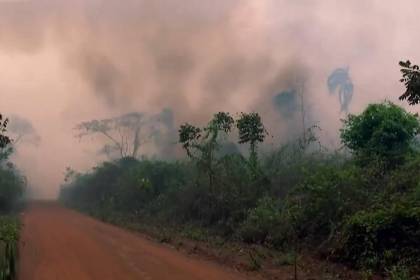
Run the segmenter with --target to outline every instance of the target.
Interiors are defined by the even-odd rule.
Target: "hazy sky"
[[[288,127],[276,113],[271,102],[274,95],[287,88],[291,73],[306,72],[307,104],[311,112],[311,118],[324,128],[324,134],[335,140],[341,117],[337,96],[329,96],[325,81],[334,68],[348,66],[355,88],[350,112],[359,112],[368,103],[387,99],[395,101],[402,90],[399,80],[398,60],[407,59],[420,63],[418,20],[420,5],[418,0],[395,1],[373,0],[338,1],[334,0],[127,0],[123,1],[95,0],[0,0],[0,112],[30,120],[41,140],[37,143],[20,143],[15,160],[28,177],[31,186],[38,197],[50,198],[56,196],[66,165],[81,170],[89,169],[99,160],[93,142],[76,140],[74,126],[84,120],[108,117],[132,111],[158,112],[167,107],[174,111],[177,123],[188,121],[199,123],[208,119],[213,112],[224,110],[233,112],[259,110],[280,142]]]

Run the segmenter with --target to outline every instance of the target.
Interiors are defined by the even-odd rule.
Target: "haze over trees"
[[[0,279],[14,279],[16,266],[17,252],[17,246],[19,227],[18,219],[12,215],[14,210],[22,203],[22,199],[26,188],[26,180],[20,173],[18,169],[9,160],[10,155],[13,153],[13,141],[8,135],[9,120],[0,113]]]
[[[169,109],[164,109],[161,113],[151,116],[145,113],[137,112],[133,112],[110,118],[88,121],[80,123],[75,127],[77,133],[76,137],[81,139],[90,136],[100,135],[105,140],[105,144],[100,148],[99,153],[104,154],[111,159],[129,157],[138,158],[143,145],[150,143],[154,143],[159,149],[162,149],[161,153],[170,156],[173,152],[176,140],[174,135],[175,131],[172,111]]]
[[[20,143],[33,145],[38,146],[41,141],[41,138],[31,122],[31,121],[23,117],[16,115],[12,115],[10,119],[10,124],[8,128],[8,132],[14,137],[13,143],[15,146]]]
[[[420,121],[418,116],[420,99],[420,62],[404,60],[397,65],[399,56],[417,51],[420,39],[415,33],[420,9],[420,1],[281,1],[277,0],[181,1],[156,0],[148,1],[0,1],[0,77],[1,113],[10,112],[0,117],[0,214],[11,215],[26,195],[53,199],[60,190],[59,200],[65,205],[106,221],[137,229],[150,226],[159,229],[165,242],[177,234],[196,240],[215,241],[216,246],[234,245],[253,270],[291,263],[299,271],[307,270],[301,262],[316,259],[359,271],[364,275],[356,279],[420,279]],[[32,181],[30,192],[25,193],[27,181],[19,169],[20,164]],[[337,279],[339,275],[333,274],[322,279]],[[64,183],[59,182],[65,166]],[[275,257],[265,259],[267,250]],[[3,236],[0,217],[0,241]]]
[[[268,247],[298,255],[303,252],[311,251],[369,274],[380,273],[390,276],[395,275],[419,275],[418,264],[420,260],[420,215],[418,186],[420,163],[419,145],[417,137],[420,127],[419,117],[388,101],[369,105],[358,115],[350,114],[344,119],[339,133],[344,150],[332,151],[321,145],[317,137],[315,127],[310,128],[298,138],[264,153],[259,152],[257,145],[263,143],[267,134],[263,121],[258,113],[242,113],[234,117],[228,112],[217,112],[205,127],[199,127],[186,123],[179,127],[179,143],[185,150],[188,159],[172,162],[127,157],[117,160],[103,163],[88,173],[71,172],[62,188],[59,199],[67,205],[109,221],[121,224],[129,223],[155,225],[178,229],[185,233],[195,228],[195,238],[207,240],[211,236],[217,236],[226,241],[236,241]],[[248,157],[240,153],[228,154],[220,153],[221,146],[234,140],[240,145],[246,143],[249,147]],[[253,258],[253,264],[258,267],[258,262]]]
[[[13,149],[12,145],[13,141],[7,134],[7,130],[9,123],[9,119],[5,118],[0,114],[0,213],[8,212],[12,210],[12,209],[21,198],[25,189],[26,180],[9,160],[10,155],[13,153]]]

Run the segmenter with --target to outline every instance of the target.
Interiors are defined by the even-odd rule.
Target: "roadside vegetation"
[[[20,224],[17,217],[15,210],[19,208],[22,203],[23,194],[25,190],[26,182],[24,178],[15,167],[8,159],[13,152],[12,141],[6,134],[7,130],[8,122],[0,113],[0,280],[9,280],[15,278],[17,253],[17,244]]]
[[[420,123],[417,116],[390,102],[369,104],[361,114],[346,116],[339,132],[343,148],[337,151],[331,151],[322,146],[317,139],[317,126],[306,129],[302,137],[274,149],[268,153],[260,153],[259,149],[268,134],[259,113],[242,113],[236,118],[225,112],[216,113],[206,126],[199,127],[186,123],[179,128],[179,142],[185,150],[187,159],[178,161],[162,161],[127,157],[102,163],[87,173],[80,173],[68,168],[59,199],[66,205],[108,221],[122,224],[126,222],[155,225],[165,228],[176,228],[192,239],[205,239],[209,236],[217,236],[221,242],[238,242],[257,245],[286,253],[287,260],[278,263],[294,264],[297,271],[300,255],[306,253],[362,271],[367,279],[376,273],[392,279],[414,279],[419,275],[420,251],[420,147],[418,138]],[[401,98],[408,98],[413,105],[417,99],[411,96],[419,93],[412,83],[418,83],[417,76],[403,71],[419,71],[410,64],[402,64],[403,80],[410,91]],[[232,139],[237,139],[238,145],[246,145],[248,152],[244,154],[237,152],[226,153],[224,147],[231,144]],[[259,269],[261,265],[258,255],[250,255],[254,269]]]

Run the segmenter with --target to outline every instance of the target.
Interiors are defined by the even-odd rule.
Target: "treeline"
[[[277,148],[269,153],[263,154],[257,152],[258,143],[263,141],[266,133],[258,113],[242,114],[236,121],[227,113],[217,113],[206,127],[200,128],[186,123],[179,129],[180,143],[185,149],[189,159],[175,162],[128,158],[103,163],[83,175],[68,168],[60,198],[65,204],[109,221],[122,217],[134,221],[170,225],[179,225],[200,227],[226,239],[259,244],[281,250],[300,250],[317,252],[333,260],[367,271],[378,271],[393,275],[406,275],[418,273],[418,264],[420,260],[420,190],[419,186],[420,148],[416,137],[420,128],[419,118],[389,102],[369,105],[361,115],[350,115],[344,120],[340,135],[345,150],[328,151],[319,144],[315,134],[316,128],[308,129],[302,138]],[[248,157],[238,153],[225,153],[224,148],[232,138],[235,131],[240,143],[249,145]]]
[[[13,152],[12,139],[7,136],[7,128],[9,121],[6,117],[5,119],[0,113],[0,214],[8,213],[14,209],[21,200],[23,196],[25,190],[26,184],[26,179],[21,175],[19,171],[9,159]]]
[[[5,280],[14,279],[15,275],[17,252],[17,246],[19,227],[18,219],[14,211],[21,205],[26,186],[26,180],[9,160],[9,158],[13,152],[13,140],[7,136],[8,119],[3,117],[0,113],[0,280]]]

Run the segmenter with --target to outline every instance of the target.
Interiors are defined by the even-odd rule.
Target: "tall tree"
[[[331,95],[338,92],[339,100],[341,107],[341,111],[347,113],[353,94],[354,88],[353,83],[350,77],[348,68],[337,68],[332,72],[328,78],[327,83],[328,88]]]
[[[308,78],[306,68],[298,68],[292,70],[290,77],[287,78],[288,89],[283,91],[278,94],[274,96],[273,101],[275,107],[284,119],[294,119],[296,113],[300,113],[300,118],[302,135],[303,139],[306,139],[307,127],[307,111],[306,96],[307,92],[305,86]],[[293,129],[297,128],[295,123],[293,121]]]
[[[183,146],[190,158],[197,160],[198,164],[206,170],[209,178],[210,187],[213,187],[214,175],[214,169],[216,153],[220,147],[219,138],[222,132],[226,134],[230,132],[234,123],[234,120],[229,113],[219,112],[213,116],[213,119],[203,128],[199,128],[187,123],[180,126],[179,133],[179,141]]]
[[[237,127],[239,131],[239,143],[241,144],[245,143],[249,143],[250,147],[250,162],[252,167],[256,170],[258,159],[257,146],[258,142],[263,142],[267,134],[267,132],[262,122],[262,120],[259,114],[254,112],[255,113],[241,113],[240,117],[237,121]]]
[[[106,155],[112,159],[129,157],[138,158],[140,155],[140,150],[146,142],[156,155],[166,158],[173,158],[175,154],[175,148],[177,141],[177,132],[175,126],[175,121],[174,114],[171,109],[165,108],[159,113],[155,114],[151,114],[139,112],[133,112],[125,114],[112,118],[82,122],[75,127],[78,132],[77,137],[82,138],[91,135],[96,135],[106,141],[104,145],[99,152]]]
[[[79,131],[77,137],[81,138],[89,135],[93,135],[97,134],[101,135],[110,142],[104,146],[101,151],[109,156],[116,152],[118,153],[119,157],[138,157],[139,147],[147,141],[147,136],[145,139],[141,139],[141,131],[145,123],[146,119],[144,114],[135,112],[133,112],[113,118],[83,122],[77,125],[75,129]]]

